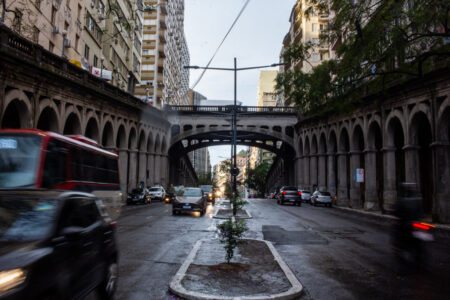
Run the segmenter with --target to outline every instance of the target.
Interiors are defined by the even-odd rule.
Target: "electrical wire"
[[[207,69],[210,65],[218,52],[230,33],[246,8],[251,0],[246,0],[246,1],[239,13],[235,19],[227,32],[221,42],[218,46],[211,58],[197,80],[196,81],[191,88],[192,90],[196,87],[203,77],[207,70]]]

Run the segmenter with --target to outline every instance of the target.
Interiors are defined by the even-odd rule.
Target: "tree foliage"
[[[225,244],[226,256],[224,256],[229,264],[234,255],[234,251],[238,244],[239,244],[240,240],[247,229],[248,229],[244,220],[234,220],[230,218],[230,219],[222,223],[217,225],[219,236],[220,242]]]
[[[315,68],[309,73],[305,73],[298,69],[291,68],[277,76],[277,92],[284,94],[287,102],[296,103],[304,113],[313,113],[329,103],[358,99],[368,90],[375,91],[384,89],[388,83],[420,77],[426,72],[448,64],[450,55],[450,1],[444,0],[307,0],[309,6],[304,13],[307,18],[317,14],[327,14],[332,10],[334,14],[327,29],[320,34],[321,43],[333,45],[336,52],[336,58],[325,62]],[[310,54],[314,47],[310,42],[301,46],[297,45],[289,46],[283,53],[284,62],[289,66],[298,62],[309,63]]]
[[[263,162],[257,166],[253,169],[249,169],[248,174],[246,181],[247,186],[252,189],[256,190],[259,194],[259,195],[263,195],[266,189],[266,178],[270,168],[270,164],[267,162]]]

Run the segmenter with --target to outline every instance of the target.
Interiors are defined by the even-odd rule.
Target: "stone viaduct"
[[[10,32],[7,28],[2,27],[0,33],[0,123],[2,128],[35,128],[57,132],[63,134],[82,134],[96,141],[105,148],[116,151],[119,155],[120,173],[122,189],[125,192],[137,186],[138,182],[143,181],[148,185],[159,184],[167,186],[169,176],[169,163],[175,165],[184,174],[188,174],[186,181],[195,182],[196,175],[187,157],[169,158],[168,154],[170,139],[170,125],[164,113],[143,103],[138,99],[108,84],[71,64],[66,60],[43,49],[39,46]]]

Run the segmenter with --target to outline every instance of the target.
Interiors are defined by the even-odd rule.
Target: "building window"
[[[320,31],[323,31],[327,29],[327,25],[325,24],[320,24]]]
[[[64,30],[67,32],[69,28],[69,23],[65,22],[64,25]]]
[[[84,56],[86,60],[89,60],[89,53],[90,49],[88,45],[85,45]]]
[[[102,15],[104,15],[105,11],[105,6],[102,1],[99,1],[98,6],[98,13]]]
[[[98,57],[95,55],[94,54],[93,61],[93,66],[97,67],[98,65]]]
[[[54,25],[55,25],[57,10],[54,6],[52,6],[51,15],[51,24]]]
[[[100,27],[98,26],[93,17],[89,14],[87,14],[86,19],[86,27],[88,30],[96,40],[100,43],[101,43],[102,39],[102,31]]]
[[[311,27],[312,29],[311,28],[312,32],[317,32],[318,26],[317,25],[319,24],[315,23],[310,24],[313,26]]]
[[[320,56],[319,53],[312,53],[311,56],[311,60],[314,62],[318,62],[320,60]]]
[[[75,51],[78,52],[79,43],[79,39],[80,39],[79,35],[76,35],[75,38]]]
[[[49,51],[52,52],[53,52],[54,48],[54,44],[50,41],[49,42]]]
[[[35,25],[33,28],[32,39],[32,41],[35,43],[39,43],[39,37],[40,31]]]

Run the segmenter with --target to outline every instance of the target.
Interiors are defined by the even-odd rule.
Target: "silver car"
[[[311,205],[317,206],[317,205],[321,204],[325,206],[330,207],[332,206],[332,201],[331,194],[328,192],[315,191],[312,195],[311,198]]]
[[[297,190],[300,192],[301,196],[302,202],[306,202],[310,203],[311,201],[311,192],[307,190]]]
[[[166,194],[166,193],[163,187],[159,186],[155,186],[148,189],[148,193],[152,201],[157,199],[161,201],[163,200]]]

